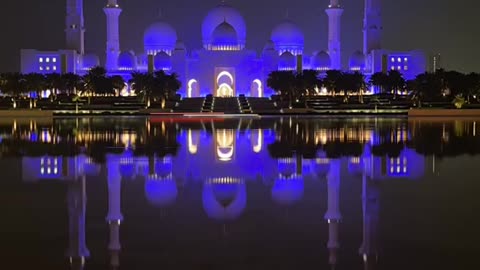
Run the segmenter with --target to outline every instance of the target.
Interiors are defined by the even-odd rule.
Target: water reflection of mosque
[[[341,168],[346,165],[350,174],[361,175],[363,187],[362,197],[363,207],[363,242],[358,250],[367,268],[375,264],[379,250],[378,244],[379,208],[379,182],[394,178],[404,178],[417,179],[423,175],[425,166],[425,158],[411,149],[404,147],[397,157],[375,156],[371,151],[377,140],[372,132],[364,131],[360,134],[352,135],[364,145],[362,154],[358,157],[330,158],[322,151],[318,151],[315,158],[305,158],[299,154],[294,154],[290,157],[272,158],[266,146],[278,139],[272,130],[253,129],[244,133],[233,129],[213,129],[213,134],[200,130],[184,129],[178,136],[178,141],[185,146],[180,149],[176,156],[156,157],[136,156],[129,146],[120,154],[107,154],[105,168],[107,172],[108,192],[108,211],[106,219],[110,229],[110,241],[108,246],[111,266],[118,267],[120,263],[119,254],[121,249],[119,232],[123,217],[121,209],[121,196],[122,180],[145,178],[145,196],[152,205],[163,207],[174,204],[178,196],[177,181],[183,178],[187,182],[201,182],[203,186],[202,193],[203,209],[210,218],[224,221],[228,220],[233,221],[241,216],[247,205],[247,184],[252,181],[261,181],[271,184],[271,192],[272,200],[281,205],[291,205],[302,199],[304,191],[304,182],[314,178],[326,178],[328,190],[328,207],[325,217],[329,227],[329,237],[327,245],[329,252],[329,262],[333,267],[337,262],[337,252],[340,247],[339,236],[339,223],[342,219],[340,208],[340,194]],[[68,182],[68,201],[70,233],[68,255],[73,268],[82,269],[89,254],[85,238],[86,186],[87,176],[100,175],[102,165],[94,163],[92,159],[85,155],[79,155],[72,157],[58,157],[48,156],[23,158],[23,181],[34,182],[49,178]],[[328,141],[329,131],[316,131],[315,141]],[[407,135],[399,131],[395,136],[399,136],[398,141]]]

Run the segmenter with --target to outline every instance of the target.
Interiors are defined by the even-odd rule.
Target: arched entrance
[[[197,80],[196,79],[192,79],[188,81],[187,96],[189,98],[194,97],[199,95],[199,84]]]
[[[251,89],[251,96],[254,97],[262,97],[264,96],[263,91],[263,85],[260,79],[256,79],[252,82]]]
[[[233,97],[235,94],[235,85],[234,74],[233,70],[227,69],[222,69],[220,70],[222,71],[218,70],[216,78],[216,89],[215,96],[220,97]]]

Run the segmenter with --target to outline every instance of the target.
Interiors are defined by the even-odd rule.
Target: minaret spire
[[[66,9],[66,26],[65,30],[66,34],[66,48],[68,49],[78,51],[76,52],[80,54],[84,54],[84,37],[85,29],[84,25],[83,6],[83,0],[67,0]]]
[[[364,55],[370,54],[372,50],[376,50],[381,49],[381,38],[383,30],[381,14],[381,0],[365,0],[364,21],[364,27],[363,31],[364,37]]]
[[[105,66],[107,70],[113,70],[117,69],[117,63],[120,52],[119,21],[119,17],[122,11],[117,2],[117,0],[108,0],[107,4],[103,10],[106,15],[107,19],[107,31],[106,54],[106,64]]]
[[[343,10],[340,5],[338,0],[330,0],[330,4],[326,10],[329,20],[328,46],[328,49],[331,60],[331,69],[335,69],[340,70],[342,65],[341,64],[341,17],[343,13]]]

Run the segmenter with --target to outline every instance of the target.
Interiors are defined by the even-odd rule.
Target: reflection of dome
[[[295,55],[302,54],[304,46],[304,37],[303,33],[297,25],[291,21],[287,19],[282,22],[274,28],[271,34],[271,39],[274,43],[277,50],[281,53],[288,51]]]
[[[277,203],[281,205],[291,205],[301,200],[303,196],[304,192],[304,183],[301,177],[296,176],[289,178],[281,178],[275,181],[274,185],[272,189],[272,199]]]
[[[295,174],[296,172],[296,163],[294,159],[292,158],[283,158],[278,160],[278,173],[285,177],[289,177]]]
[[[85,69],[90,69],[92,68],[100,65],[100,61],[98,56],[94,54],[87,54],[82,57],[82,62],[84,70]]]
[[[362,174],[363,170],[363,166],[364,164],[361,157],[350,157],[348,161],[348,170],[350,174],[357,175]]]
[[[349,65],[351,70],[363,70],[365,67],[365,58],[362,52],[358,51],[355,51],[350,58]]]
[[[231,45],[229,46],[236,45],[238,42],[237,33],[235,29],[230,24],[225,21],[216,27],[212,35],[212,43],[214,46]]]
[[[213,179],[204,185],[203,192],[203,207],[209,217],[215,219],[224,221],[227,220],[235,220],[242,214],[246,206],[247,197],[246,194],[246,187],[243,180],[231,178],[216,178],[218,179]]]
[[[156,70],[166,70],[171,69],[172,65],[171,58],[168,54],[162,51],[162,52],[157,53],[155,57],[154,58],[154,66]]]
[[[213,45],[213,34],[217,27],[224,22],[228,22],[232,27],[235,31],[237,35],[238,44],[242,49],[245,45],[246,39],[246,24],[244,19],[240,12],[234,8],[224,3],[222,3],[210,11],[205,18],[202,24],[202,35],[204,46],[205,48],[209,48],[209,45]]]
[[[118,60],[118,65],[119,69],[128,69],[128,70],[137,68],[136,67],[136,58],[133,52],[129,51],[125,51],[120,54]]]
[[[313,166],[314,173],[318,176],[320,177],[324,176],[328,173],[330,168],[330,164],[331,160],[330,159],[326,157],[325,153],[322,153],[314,160],[315,162]]]
[[[132,179],[136,174],[135,169],[135,165],[133,157],[133,154],[131,150],[126,150],[128,151],[125,151],[121,159],[120,158],[120,163],[119,168],[122,178],[127,179]]]
[[[146,197],[150,204],[159,207],[164,207],[172,205],[176,200],[178,193],[178,191],[176,183],[173,179],[169,178],[160,178],[154,175],[155,176],[147,176],[145,184],[145,193]]]
[[[100,165],[96,164],[92,159],[93,158],[87,158],[84,164],[83,170],[84,170],[85,175],[90,176],[98,176],[100,173],[101,169]]]
[[[296,60],[295,56],[291,53],[287,51],[280,56],[278,64],[278,69],[281,70],[295,70],[296,68]]]
[[[311,64],[314,69],[319,70],[326,70],[330,69],[331,65],[331,61],[330,57],[327,52],[323,51],[316,53],[312,59],[312,63]]]
[[[174,28],[169,24],[165,22],[161,21],[152,24],[145,30],[144,35],[144,45],[145,51],[149,54],[154,54],[161,51],[171,52],[175,47],[177,40],[177,34]]]

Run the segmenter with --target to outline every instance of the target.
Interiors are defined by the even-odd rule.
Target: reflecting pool
[[[474,263],[479,250],[480,168],[480,119],[332,118],[287,117],[283,118],[178,118],[99,117],[91,118],[0,119],[0,210],[2,214],[0,225],[2,264],[14,269],[366,269],[461,269]]]

